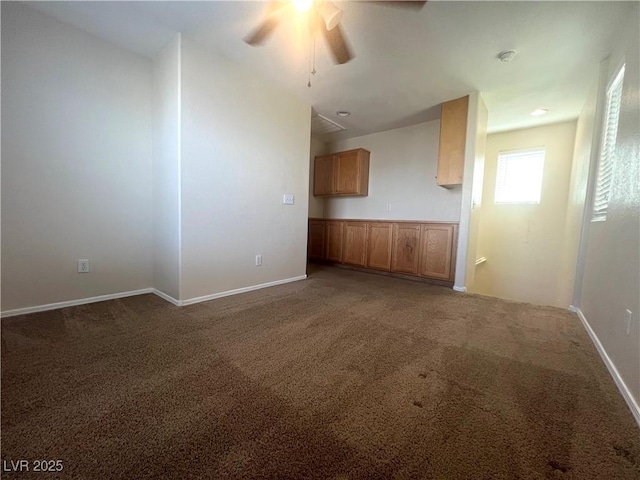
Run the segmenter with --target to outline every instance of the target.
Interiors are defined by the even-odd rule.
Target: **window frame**
[[[604,111],[600,127],[601,134],[592,199],[591,223],[605,221],[608,213],[614,169],[614,164],[621,109],[621,104],[626,66],[626,62],[622,61],[606,86]],[[617,102],[617,108],[614,129],[610,129],[611,123],[611,112],[614,91],[618,95]]]
[[[544,177],[546,157],[546,145],[539,145],[539,146],[508,150],[503,150],[499,151],[496,166],[496,179],[493,198],[493,203],[496,205],[539,205],[542,200],[542,189]],[[542,162],[540,172],[540,179],[538,200],[534,201],[533,200],[525,201],[497,201],[498,193],[498,187],[499,189],[498,181],[500,169],[500,160],[502,156],[522,154],[529,154],[535,152],[542,152]]]

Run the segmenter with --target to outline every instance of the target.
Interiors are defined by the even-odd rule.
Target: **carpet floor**
[[[151,294],[2,320],[2,459],[5,478],[143,479],[147,478],[304,479],[640,479],[640,431],[577,316],[567,311],[455,292],[447,288],[328,267],[313,267],[308,280],[179,308]],[[45,475],[33,472],[34,460],[62,460],[63,472]],[[29,460],[30,472],[8,473],[17,460]]]

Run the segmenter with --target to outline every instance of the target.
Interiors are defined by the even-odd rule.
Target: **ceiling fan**
[[[261,45],[265,41],[278,25],[284,16],[293,9],[303,12],[309,12],[309,21],[310,27],[314,33],[319,30],[324,38],[334,59],[337,64],[343,64],[349,62],[354,56],[349,46],[340,23],[344,12],[332,2],[323,0],[292,0],[288,1],[270,1],[265,19],[245,38],[245,42],[252,46]],[[365,3],[374,3],[388,6],[406,8],[421,9],[427,1],[391,1],[361,2]]]

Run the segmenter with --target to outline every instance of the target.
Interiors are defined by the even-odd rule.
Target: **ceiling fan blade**
[[[246,43],[253,46],[262,44],[266,39],[273,31],[279,22],[278,18],[274,16],[270,16],[263,21],[251,34],[244,39]]]
[[[327,43],[336,63],[341,64],[349,62],[353,57],[340,25],[335,26],[333,29],[329,30],[325,27],[324,22],[321,22],[321,29]]]
[[[375,3],[375,4],[398,8],[417,10],[421,10],[428,1],[403,1],[387,0],[383,0],[379,1],[363,2],[366,3]]]
[[[287,4],[286,2],[278,1],[273,1],[269,3],[267,10],[267,16],[263,22],[249,35],[243,40],[248,44],[253,46],[262,44],[273,31],[279,23],[280,19],[279,13]]]

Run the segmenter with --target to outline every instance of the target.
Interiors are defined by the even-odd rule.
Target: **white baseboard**
[[[568,309],[577,314],[594,344],[613,379],[631,411],[639,427],[640,425],[640,408],[636,400],[620,375],[615,365],[612,361],[595,333],[589,324],[586,318],[581,310],[572,305]]]
[[[466,287],[461,287],[453,285],[455,286],[452,287],[454,291],[460,292],[464,292],[463,293],[467,291]]]
[[[180,305],[186,306],[223,297],[244,293],[256,290],[274,286],[307,279],[306,273],[305,275],[284,279],[246,287],[241,288],[218,293],[190,299],[182,301]]]
[[[151,293],[155,293],[153,288],[146,288],[137,290],[104,295],[79,299],[42,305],[11,310],[1,312],[0,317],[4,318],[21,315],[58,309],[73,306],[75,306],[104,301]]]
[[[288,283],[306,279],[307,275],[294,277],[261,284],[241,288],[182,301],[178,300],[163,292],[154,288],[149,288],[79,299],[11,310],[0,312],[0,318],[4,318],[58,309],[72,306],[76,306],[98,302],[122,298],[138,295],[152,293],[176,306],[184,306],[224,297],[243,293],[269,287]]]
[[[182,302],[159,290],[154,288],[155,289],[151,289],[153,294],[154,294],[163,299],[175,305],[176,306],[182,306]]]

